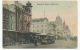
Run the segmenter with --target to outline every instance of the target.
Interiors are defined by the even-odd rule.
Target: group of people
[[[33,38],[32,39],[31,37],[30,42],[35,44],[35,46],[37,46],[38,40],[38,38],[36,37]]]
[[[34,40],[35,46],[37,46],[38,39],[36,37]]]

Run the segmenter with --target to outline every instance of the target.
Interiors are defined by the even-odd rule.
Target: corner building
[[[30,32],[30,28],[32,17],[32,7],[33,7],[31,3],[29,1],[25,4],[27,5],[24,5],[20,3],[17,1],[16,1],[12,4],[7,4],[9,3],[4,4],[3,2],[3,45],[12,45],[14,41],[14,43],[21,42],[22,42],[26,41],[24,42],[29,41],[30,41],[29,38],[31,37],[29,36],[33,34]],[[8,2],[8,1],[7,0],[7,2]],[[24,40],[24,41],[23,41],[23,40]]]

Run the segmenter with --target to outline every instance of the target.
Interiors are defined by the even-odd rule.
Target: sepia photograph
[[[41,1],[29,0],[3,0],[2,3],[2,8],[3,14],[2,12],[3,17],[2,15],[3,21],[3,25],[2,32],[3,30],[2,37],[3,45],[2,43],[3,48],[7,49],[18,48],[27,48],[25,49],[30,48],[51,48],[56,49],[54,48],[58,49],[56,48],[69,49],[76,49],[78,46],[78,37],[77,39],[78,35],[78,21],[77,21],[78,19],[77,6],[78,8],[77,4],[77,0],[73,1],[61,0],[55,0],[57,1],[52,0],[48,1],[50,0],[45,1],[47,0],[44,1],[40,0]]]

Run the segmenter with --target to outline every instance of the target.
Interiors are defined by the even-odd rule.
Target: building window
[[[43,25],[42,26],[43,28]]]
[[[46,25],[45,26],[46,28]]]
[[[32,31],[35,32],[35,30]]]
[[[39,30],[36,31],[39,32]]]
[[[13,20],[11,15],[11,22]]]
[[[47,33],[46,29],[45,32],[46,33]]]
[[[34,29],[34,24],[33,27]]]
[[[37,27],[38,27],[38,26],[37,25]]]
[[[43,29],[41,32],[43,33]]]
[[[11,15],[11,19],[12,21],[12,17]]]

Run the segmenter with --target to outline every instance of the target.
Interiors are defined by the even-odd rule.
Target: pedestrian
[[[37,44],[37,38],[35,36],[34,43],[35,41],[35,46],[39,46]]]
[[[15,42],[13,41],[12,45],[15,45]]]
[[[19,46],[21,46],[21,40],[19,38],[18,45]]]
[[[21,42],[20,43],[19,41],[18,46],[21,46]]]

